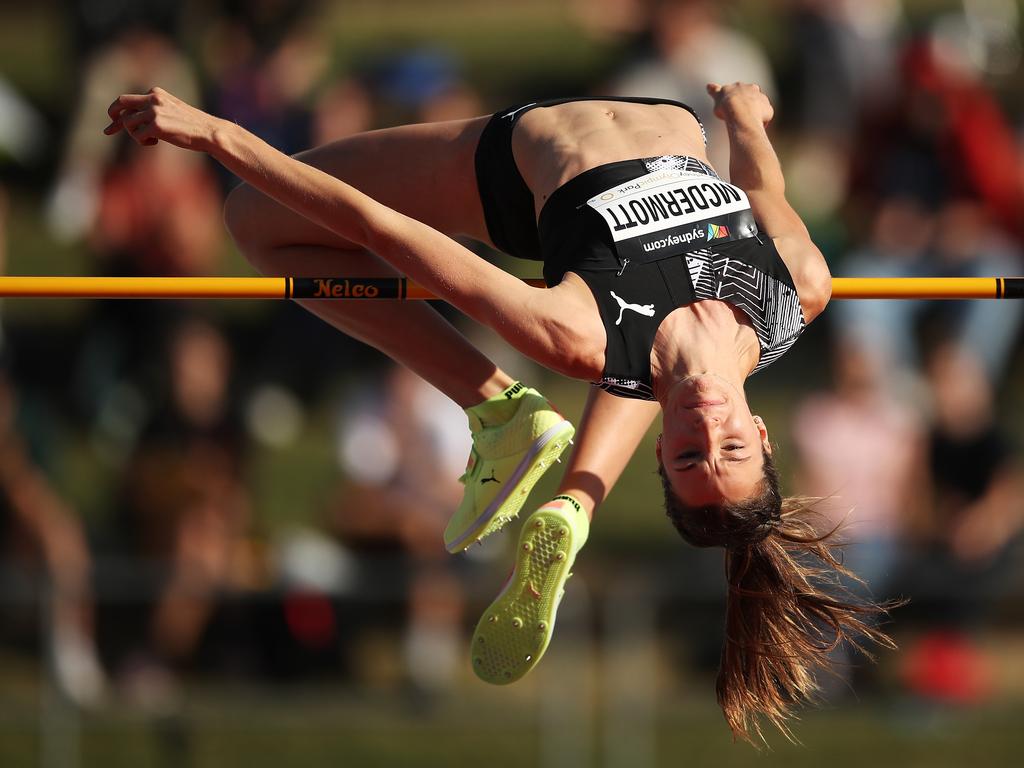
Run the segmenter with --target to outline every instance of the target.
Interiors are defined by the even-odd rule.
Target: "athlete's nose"
[[[720,414],[708,411],[700,411],[694,410],[692,416],[692,423],[695,427],[705,429],[709,431],[718,426],[722,423],[722,418]]]

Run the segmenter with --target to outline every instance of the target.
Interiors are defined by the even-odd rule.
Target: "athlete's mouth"
[[[683,406],[688,409],[698,409],[724,405],[726,402],[725,398],[720,400],[703,400],[693,403]]]

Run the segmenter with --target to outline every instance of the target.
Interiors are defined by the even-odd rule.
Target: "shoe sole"
[[[575,429],[569,421],[564,420],[546,431],[536,439],[516,468],[502,490],[472,524],[458,537],[445,545],[450,554],[466,549],[474,543],[501,529],[512,519],[517,517],[533,488],[540,478],[561,455],[571,442]]]
[[[483,681],[498,685],[509,684],[521,678],[536,665],[545,652],[552,636],[556,615],[575,556],[576,534],[564,516],[556,511],[540,510],[529,518],[521,533],[515,566],[502,592],[484,613],[477,626],[471,642],[471,651],[474,672]]]

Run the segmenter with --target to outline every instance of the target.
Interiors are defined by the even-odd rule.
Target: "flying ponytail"
[[[765,453],[765,476],[759,495],[735,504],[710,507],[685,507],[674,494],[662,469],[667,514],[684,539],[698,547],[719,546],[725,547],[725,567],[728,584],[725,635],[717,681],[717,698],[733,735],[747,741],[764,740],[761,724],[764,717],[790,739],[794,738],[786,722],[800,703],[813,699],[818,690],[815,673],[830,668],[830,655],[841,643],[849,643],[870,657],[866,644],[895,648],[892,639],[877,628],[875,620],[891,607],[858,599],[841,583],[841,577],[861,581],[836,558],[833,548],[837,527],[825,525],[821,515],[813,510],[814,499],[780,497],[778,475],[769,455]]]

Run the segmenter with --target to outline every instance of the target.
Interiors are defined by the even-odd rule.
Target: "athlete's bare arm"
[[[516,349],[545,366],[574,378],[597,379],[604,359],[594,351],[603,348],[603,330],[598,323],[573,325],[569,306],[578,301],[578,292],[562,286],[549,290],[533,288],[482,259],[441,232],[381,204],[337,178],[282,153],[235,124],[211,116],[187,104],[162,89],[154,88],[149,94],[121,95],[109,108],[111,123],[104,132],[112,135],[124,128],[137,143],[149,145],[161,140],[183,148],[208,153],[247,183],[317,224],[354,243],[364,247],[473,318],[495,330]]]
[[[802,220],[786,200],[784,178],[780,164],[766,132],[766,126],[774,116],[773,107],[757,85],[736,83],[724,86],[709,84],[708,91],[715,103],[715,115],[726,123],[730,144],[730,180],[746,192],[758,224],[773,240],[795,283],[806,321],[810,322],[825,308],[831,295],[831,278],[825,259],[812,241]]]

